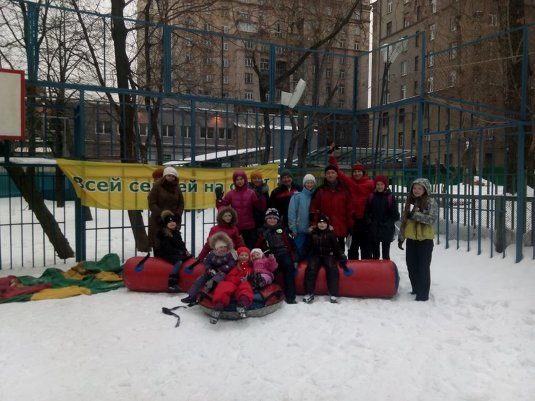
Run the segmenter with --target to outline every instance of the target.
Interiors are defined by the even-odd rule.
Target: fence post
[[[496,200],[495,219],[496,234],[495,241],[495,248],[498,253],[502,253],[505,248],[506,237],[505,233],[506,227],[505,223],[506,211],[505,207],[506,203],[505,196],[497,196]]]

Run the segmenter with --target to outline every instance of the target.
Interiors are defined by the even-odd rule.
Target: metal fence
[[[124,145],[127,139],[133,144],[132,158],[145,163],[168,162],[202,168],[249,166],[261,163],[274,163],[293,171],[295,181],[309,172],[320,178],[328,159],[327,148],[332,141],[339,145],[336,155],[342,168],[347,169],[356,161],[364,162],[370,175],[387,174],[400,204],[412,180],[418,176],[429,177],[441,206],[441,218],[437,225],[438,241],[448,247],[466,247],[491,256],[514,251],[518,262],[524,257],[524,246],[533,246],[533,184],[528,181],[533,173],[526,168],[525,144],[533,140],[530,122],[521,116],[526,100],[523,94],[519,112],[503,111],[493,102],[470,102],[451,90],[451,74],[439,68],[430,82],[429,57],[443,66],[452,61],[452,48],[427,52],[424,32],[401,40],[401,55],[396,62],[402,64],[410,49],[417,52],[422,63],[415,72],[396,78],[382,73],[389,81],[373,80],[369,84],[367,74],[370,57],[380,54],[381,48],[351,56],[344,53],[295,48],[182,27],[157,25],[154,29],[163,40],[163,91],[117,88],[113,79],[100,86],[94,75],[80,73],[78,82],[58,82],[44,77],[38,65],[23,65],[29,76],[27,83],[35,89],[27,99],[29,140],[5,144],[0,174],[0,269],[68,263],[72,258],[60,259],[42,227],[42,218],[20,194],[21,180],[31,179],[35,190],[31,196],[41,197],[51,218],[76,252],[72,259],[96,260],[111,252],[118,253],[123,260],[136,254],[128,212],[81,208],[70,184],[53,163],[55,156],[84,160],[125,160]],[[268,94],[292,89],[299,76],[306,78],[310,87],[323,87],[319,93],[308,92],[294,110],[279,105],[279,95],[248,99],[233,93],[221,93],[221,82],[206,81],[206,94],[185,94],[189,89],[172,85],[200,82],[202,78],[177,76],[181,70],[172,57],[172,43],[199,50],[215,43],[233,43],[237,52],[266,55],[258,59],[261,73],[252,80],[257,87],[262,79]],[[185,212],[183,234],[190,251],[198,252],[208,230],[214,222],[215,212],[211,210]],[[283,84],[277,84],[276,72],[309,52],[312,60],[322,60],[325,70],[320,74],[312,61],[305,63]],[[116,98],[123,95],[131,95],[132,102],[124,105],[133,115],[133,136],[127,137],[122,122],[125,116],[106,95]],[[458,44],[455,53],[458,58],[476,48],[493,48],[494,36],[468,44]],[[105,32],[110,27],[110,16],[87,14]],[[370,107],[366,107],[368,85],[378,93]],[[145,22],[125,20],[136,32]],[[23,2],[29,6],[37,25],[36,3]],[[521,61],[526,65],[531,53],[526,45]],[[225,60],[222,56],[211,60],[224,69]],[[533,25],[522,30],[526,44]],[[322,78],[335,74],[337,80],[329,84]],[[409,92],[403,81],[417,82]],[[478,60],[483,65],[491,64],[497,69],[495,61]],[[55,12],[73,12],[62,8],[50,8]],[[527,86],[527,76],[523,76],[522,87]],[[200,63],[201,52],[192,59]],[[64,90],[68,97],[57,96]],[[329,100],[318,104],[319,97]],[[399,68],[393,62],[388,68]]]

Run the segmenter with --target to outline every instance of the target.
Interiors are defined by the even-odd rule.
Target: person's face
[[[263,185],[263,179],[259,177],[256,177],[252,179],[253,184],[258,187]]]
[[[278,221],[278,218],[273,216],[267,216],[265,220],[267,225],[272,226],[273,226],[277,225]]]
[[[413,184],[412,189],[412,193],[414,197],[418,197],[422,196],[425,192],[425,188],[422,185],[418,184]]]
[[[315,186],[315,185],[314,181],[307,181],[304,183],[304,187],[308,190],[312,190]]]
[[[293,180],[291,176],[286,175],[282,177],[281,178],[281,183],[285,186],[290,187],[292,183]]]
[[[253,262],[259,259],[261,259],[262,255],[260,253],[256,252],[251,254],[251,261],[253,261]]]
[[[175,230],[177,226],[177,223],[173,220],[172,220],[167,223],[167,228],[169,228],[171,230]]]
[[[229,251],[229,250],[228,246],[220,246],[216,248],[215,252],[218,256],[222,256],[226,255]]]
[[[175,176],[171,174],[167,174],[166,176],[165,174],[165,179],[168,181],[174,181],[176,180],[176,176]]]
[[[245,183],[245,179],[241,176],[239,176],[235,178],[235,186],[238,187],[242,187]]]
[[[386,188],[385,184],[383,182],[379,181],[376,184],[376,191],[379,192],[384,192]]]
[[[331,183],[336,181],[338,176],[337,172],[334,170],[327,170],[325,173],[325,178],[328,182],[332,182]]]
[[[354,179],[359,180],[363,178],[364,174],[364,172],[360,170],[353,170],[352,173],[353,178],[356,178]]]
[[[227,223],[230,223],[232,220],[232,214],[230,213],[224,213],[222,217],[222,220]]]
[[[324,222],[318,222],[317,226],[319,230],[323,230],[322,231],[327,229],[328,227],[328,223]]]
[[[245,262],[249,260],[249,254],[245,252],[241,252],[238,256],[239,261],[241,262]]]

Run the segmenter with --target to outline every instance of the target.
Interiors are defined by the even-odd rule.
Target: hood
[[[412,192],[412,187],[414,184],[418,184],[424,187],[426,191],[428,196],[432,195],[431,189],[431,185],[428,179],[424,178],[418,178],[414,180],[411,185],[411,191],[409,192]]]

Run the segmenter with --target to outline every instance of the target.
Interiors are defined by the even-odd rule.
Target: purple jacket
[[[225,206],[231,206],[237,212],[238,218],[237,226],[239,230],[246,230],[255,228],[255,221],[253,211],[254,209],[263,210],[266,208],[266,201],[264,197],[257,197],[256,193],[251,189],[249,187],[247,183],[247,176],[243,170],[236,170],[233,175],[233,180],[235,184],[236,177],[241,176],[245,179],[245,184],[241,187],[237,187],[226,193],[222,200],[216,201],[216,206],[218,210]]]

